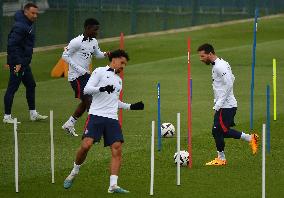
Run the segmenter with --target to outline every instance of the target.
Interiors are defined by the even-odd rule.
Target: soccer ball
[[[163,123],[161,126],[161,133],[162,137],[173,137],[175,133],[175,126],[174,128],[173,124],[169,123]]]
[[[180,165],[183,166],[187,166],[189,162],[189,153],[187,151],[183,150],[181,151],[180,152]],[[175,164],[177,164],[178,158],[177,160],[178,153],[177,151],[174,155],[174,160]]]

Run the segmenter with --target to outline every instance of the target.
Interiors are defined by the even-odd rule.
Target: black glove
[[[108,92],[108,94],[112,93],[115,89],[114,89],[113,85],[108,85],[104,87],[100,87],[99,90],[101,92],[106,92],[104,91]]]
[[[130,105],[130,109],[133,110],[143,110],[144,108],[144,103],[141,101]]]

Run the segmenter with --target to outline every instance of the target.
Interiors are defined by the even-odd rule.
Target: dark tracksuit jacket
[[[34,44],[35,40],[35,36],[33,28],[33,23],[30,21],[28,19],[24,14],[22,10],[20,10],[15,13],[15,22],[8,36],[7,57],[7,63],[10,65],[22,64],[23,67],[28,67],[31,62],[33,51]]]
[[[15,21],[8,36],[7,53],[7,63],[10,67],[10,77],[7,90],[4,98],[5,110],[5,114],[11,114],[11,110],[14,96],[15,93],[18,89],[21,82],[22,82],[26,88],[26,96],[30,111],[35,109],[35,87],[36,85],[31,71],[30,64],[32,59],[33,49],[35,41],[35,36],[33,24],[24,14],[24,10],[20,10],[15,13]],[[21,64],[21,68],[19,73],[17,74],[14,73],[14,68],[16,64]]]

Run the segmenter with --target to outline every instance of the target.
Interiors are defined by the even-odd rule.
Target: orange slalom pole
[[[121,32],[120,37],[120,49],[124,49],[124,36],[123,32]],[[119,109],[119,122],[122,129],[123,118],[123,114],[122,109]],[[120,74],[120,78],[122,79],[122,86],[123,84],[124,78],[124,74],[123,70]],[[123,98],[123,97],[123,87],[120,93],[120,97],[119,98],[121,102]]]
[[[192,135],[191,118],[191,87],[192,89],[191,82],[191,71],[190,54],[190,38],[188,38],[188,73],[187,77],[188,83],[188,145],[189,161],[189,165],[188,163],[189,168],[192,168]]]

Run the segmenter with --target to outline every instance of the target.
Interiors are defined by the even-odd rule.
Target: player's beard
[[[210,60],[205,60],[203,61],[206,65],[210,65],[211,64]]]
[[[124,70],[122,68],[119,68],[114,71],[116,72],[114,73],[119,74]]]

